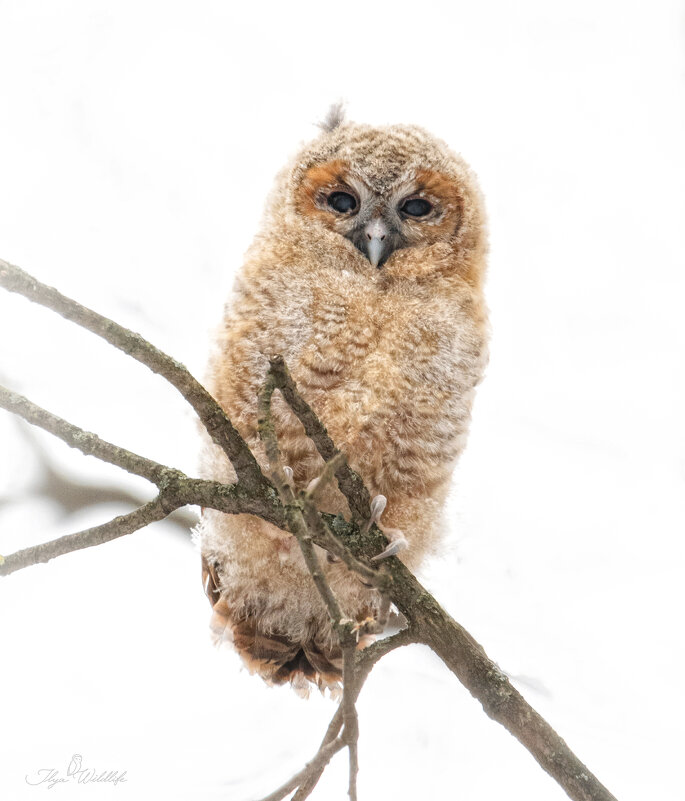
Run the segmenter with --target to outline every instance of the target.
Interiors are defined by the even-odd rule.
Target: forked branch
[[[312,498],[297,500],[278,469],[273,473],[280,495],[220,406],[184,367],[139,336],[64,296],[15,267],[0,260],[0,285],[47,307],[100,336],[162,376],[182,393],[234,466],[239,481],[231,485],[189,478],[183,473],[122,449],[82,430],[6,389],[0,393],[0,404],[83,451],[146,478],[158,486],[159,496],[139,509],[103,525],[9,555],[0,566],[0,576],[71,551],[96,545],[132,532],[190,503],[229,513],[250,513],[293,533],[299,528],[314,557],[313,542],[346,559],[349,568],[375,580],[408,620],[408,628],[361,651],[346,651],[347,677],[343,700],[314,759],[284,786],[267,798],[276,801],[298,788],[294,801],[301,801],[308,796],[331,757],[356,737],[352,708],[363,683],[375,663],[392,649],[416,641],[427,644],[480,702],[486,713],[510,731],[575,801],[615,801],[614,797],[596,778],[541,716],[527,703],[483,649],[438,603],[396,556],[385,560],[381,572],[365,561],[378,552],[383,537],[377,529],[361,533],[360,523],[369,518],[369,494],[360,477],[347,466],[319,419],[299,393],[281,357],[271,363],[272,390],[278,388],[303,425],[326,463],[336,458],[334,473],[352,513],[352,522],[317,511]],[[335,604],[326,602],[344,637],[347,626]],[[356,775],[356,746],[350,748],[351,793]],[[316,582],[317,565],[312,561],[312,575]]]
[[[281,460],[277,437],[271,413],[271,401],[276,384],[273,360],[258,400],[258,429],[268,457],[272,480],[278,491],[285,508],[290,531],[297,539],[306,565],[327,610],[343,654],[343,695],[341,703],[343,727],[343,733],[328,743],[325,739],[313,760],[284,787],[290,787],[295,780],[298,787],[306,780],[310,780],[323,769],[332,755],[345,744],[349,750],[349,801],[357,801],[358,747],[358,720],[355,703],[361,685],[356,668],[355,656],[357,645],[356,627],[353,621],[344,616],[339,602],[331,588],[314,547],[313,533],[307,521],[307,516],[325,534],[335,541],[335,535],[328,532],[312,502],[315,493],[305,493],[298,499],[286,476]],[[334,453],[318,482],[325,482],[337,463],[342,467],[344,460],[339,453]],[[362,568],[375,576],[375,571],[359,563]],[[341,552],[346,552],[347,548],[336,541]]]

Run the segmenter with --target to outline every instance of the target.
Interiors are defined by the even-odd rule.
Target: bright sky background
[[[142,334],[202,375],[210,330],[255,229],[274,174],[336,99],[347,100],[350,119],[372,123],[417,122],[445,139],[470,162],[480,177],[490,214],[491,250],[488,292],[493,332],[491,364],[476,401],[471,440],[455,477],[444,557],[421,576],[445,607],[476,636],[532,703],[621,801],[681,799],[685,704],[682,691],[685,444],[685,233],[685,8],[681,2],[624,0],[445,2],[137,2],[0,0],[0,256]],[[167,524],[0,580],[0,796],[36,800],[49,791],[24,782],[45,766],[64,771],[73,753],[100,770],[127,770],[128,782],[115,788],[63,786],[49,792],[62,799],[252,799],[273,789],[312,756],[334,707],[326,698],[299,699],[287,688],[271,690],[241,670],[236,656],[210,647],[197,553]],[[566,797],[516,741],[490,719],[431,654],[417,647],[392,655],[374,672],[360,700],[360,798],[554,801]],[[0,380],[54,412],[113,441],[193,474],[197,444],[194,420],[175,391],[95,338],[15,296],[0,293]],[[113,504],[58,520],[50,503],[29,495],[37,479],[36,462],[10,416],[0,412],[0,499],[16,498],[0,507],[0,554],[94,524],[126,510]],[[149,493],[148,486],[40,437],[55,463],[72,476]],[[312,798],[345,799],[345,759],[337,758]]]

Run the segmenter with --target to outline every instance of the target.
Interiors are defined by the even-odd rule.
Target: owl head
[[[335,113],[323,127],[321,135],[302,149],[285,173],[278,193],[280,217],[286,216],[289,227],[299,226],[308,247],[330,252],[335,247],[345,255],[347,266],[394,276],[424,276],[435,272],[459,274],[462,279],[477,284],[482,272],[486,247],[485,222],[480,193],[474,176],[463,160],[449,149],[445,143],[416,126],[400,125],[377,127],[346,122]]]

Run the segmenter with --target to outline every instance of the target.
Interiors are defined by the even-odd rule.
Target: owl
[[[257,432],[257,397],[265,379],[269,356],[282,354],[301,392],[373,495],[387,503],[381,523],[392,542],[390,548],[413,571],[439,549],[445,527],[440,519],[455,463],[465,445],[475,387],[481,379],[487,358],[487,315],[482,292],[487,246],[483,205],[475,177],[467,165],[442,142],[417,126],[374,127],[347,122],[333,111],[318,137],[305,146],[278,176],[260,228],[238,274],[210,355],[207,385],[266,470],[268,462]],[[212,629],[217,640],[231,642],[249,668],[271,684],[291,683],[302,694],[312,686],[336,689],[341,679],[341,653],[325,607],[308,572],[295,537],[256,517],[204,510],[196,535],[202,557],[204,587],[213,609]],[[273,418],[283,459],[295,488],[304,489],[323,471],[323,460],[278,392],[273,397]],[[359,621],[378,619],[383,600],[344,565],[319,550],[321,565],[346,617]],[[202,456],[202,476],[228,483],[237,479],[225,455],[207,439]],[[346,501],[332,481],[321,494],[320,510],[350,516]]]

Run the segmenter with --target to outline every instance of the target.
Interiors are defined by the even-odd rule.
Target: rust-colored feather
[[[275,632],[266,632],[260,629],[258,615],[251,615],[240,618],[233,616],[225,598],[221,597],[218,567],[202,556],[203,585],[213,611],[211,626],[217,640],[229,639],[241,656],[251,672],[256,672],[270,684],[282,684],[288,681],[298,686],[300,676],[322,687],[336,687],[342,679],[342,654],[339,646],[323,647],[312,639],[301,642],[295,641],[286,635]]]

